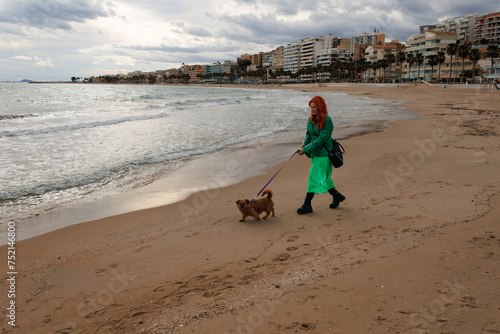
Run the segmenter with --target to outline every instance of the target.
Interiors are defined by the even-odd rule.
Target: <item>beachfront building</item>
[[[300,61],[300,68],[303,68],[316,66],[316,55],[322,52],[325,48],[325,38],[321,37],[317,37],[315,38],[308,38],[301,40],[301,44],[300,53],[301,54]]]
[[[288,44],[284,47],[284,69],[285,71],[289,71],[292,73],[297,73],[300,67],[300,49],[301,43],[300,41],[296,41]]]
[[[317,55],[321,53],[325,50],[325,43],[328,43],[324,37],[320,36],[315,38],[308,38],[301,40],[300,55],[300,68],[303,69],[300,79],[302,81],[312,81],[316,80],[316,73],[312,69],[317,66]],[[329,39],[331,39],[331,35],[328,35]]]
[[[224,63],[219,62],[209,65],[204,66],[203,76],[205,77],[204,82],[216,82],[220,80],[224,77],[233,77],[235,70],[235,65],[231,60],[227,60],[223,62]]]
[[[480,16],[475,18],[475,29],[474,40],[478,41],[482,39],[485,39],[489,41],[496,42],[500,42],[500,12],[495,12]]]
[[[260,52],[257,54],[252,55],[251,60],[252,65],[254,65],[258,67],[262,67],[263,57],[263,52]]]
[[[348,50],[347,46],[350,40],[347,40],[341,37],[334,37],[329,33],[327,37],[319,36],[320,37],[302,39],[298,41],[290,43],[284,48],[284,68],[292,73],[296,73],[299,69],[304,68],[314,67],[320,64],[325,65],[329,65],[332,59],[325,56],[327,54],[334,54],[330,51],[336,49]],[[344,58],[337,56],[333,58]]]
[[[452,32],[457,34],[457,40],[461,42],[473,42],[474,38],[474,34],[476,18],[480,15],[477,13],[467,15],[443,20],[437,24],[433,30],[437,30],[447,32]]]
[[[347,39],[342,37],[334,37],[328,33],[326,37],[320,36],[313,38],[307,38],[287,44],[283,49],[283,70],[291,72],[292,76],[300,71],[299,81],[305,81],[330,80],[330,71],[326,68],[333,63],[339,61],[347,61],[351,60],[351,39]]]
[[[415,34],[409,37],[406,42],[407,47],[406,52],[415,54],[418,53],[422,54],[426,56],[433,54],[437,54],[438,51],[446,51],[448,44],[457,42],[458,37],[456,33],[452,32],[447,32],[435,30],[429,30],[422,34]]]
[[[324,67],[327,67],[336,62],[346,62],[350,61],[351,57],[351,53],[349,49],[341,47],[337,47],[335,48],[329,48],[318,54],[316,56],[317,65],[320,65]]]
[[[356,61],[363,59],[363,50],[366,49],[362,46],[370,45],[385,44],[385,35],[379,31],[375,30],[371,33],[363,33],[359,35],[352,37],[351,42],[351,46],[350,48],[353,54],[353,60]]]
[[[405,51],[406,46],[398,41],[400,40],[392,40],[391,42],[387,43],[372,45],[368,45],[364,50],[364,59],[368,62],[372,63],[376,63],[383,59],[387,59],[388,55],[392,54],[395,60],[397,54],[402,51]],[[402,75],[401,70],[401,66],[395,63],[391,63],[387,67],[380,70],[379,74],[384,80],[392,82],[400,79]],[[371,79],[376,80],[377,75],[375,72],[371,72],[369,78],[367,75],[366,79]]]
[[[273,70],[279,69],[283,69],[284,67],[284,46],[279,46],[274,50],[272,51],[273,55],[272,60],[272,64],[271,66]]]
[[[191,65],[187,73],[188,76],[189,74],[189,82],[195,83],[201,81],[203,81],[202,80],[204,73],[204,66],[200,65]]]
[[[430,25],[423,25],[419,27],[420,34],[424,34],[426,31],[435,29],[437,26],[437,24],[432,24]]]
[[[436,55],[438,51],[446,52],[448,44],[457,42],[458,36],[456,32],[448,32],[436,30],[429,30],[422,34],[415,34],[409,37],[406,42],[407,47],[406,50],[407,53],[415,54],[419,53],[423,55],[425,60],[428,55]],[[425,61],[422,65],[418,66],[415,62],[410,69],[406,63],[405,72],[405,77],[410,78],[422,78],[426,81],[432,79],[430,74],[424,77],[424,72],[426,72],[426,65],[428,69],[428,65]],[[452,77],[456,77],[460,76],[461,70],[458,59],[456,65],[454,62]],[[441,77],[449,76],[449,63],[446,69],[446,64],[442,64],[441,69]],[[444,73],[448,70],[448,74]]]
[[[252,62],[252,55],[246,53],[237,58],[237,65],[241,65],[242,64],[246,61]]]
[[[333,79],[331,76],[331,70],[329,70],[329,66],[337,62],[347,62],[351,60],[351,53],[349,49],[344,47],[337,47],[335,48],[329,48],[320,53],[316,55],[317,67],[319,71],[316,74],[317,80],[321,81],[325,81]]]
[[[262,68],[268,68],[272,66],[272,63],[274,55],[273,51],[268,51],[270,52],[263,52],[262,55]]]

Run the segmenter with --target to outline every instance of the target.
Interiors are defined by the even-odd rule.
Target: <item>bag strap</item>
[[[341,149],[341,153],[344,154],[345,154],[345,149],[343,147],[337,140],[330,137],[331,141],[332,139],[333,146],[332,151],[335,146],[335,141],[338,144]],[[319,136],[319,134],[316,134],[316,129],[313,123],[313,127],[314,133],[316,136]],[[323,145],[327,152],[331,153],[331,152],[325,145],[325,143],[323,143]]]
[[[341,149],[341,153],[344,154],[345,154],[345,149],[343,147],[338,141],[334,140],[335,143],[336,141],[338,145]]]
[[[333,142],[333,148],[335,148],[335,143],[337,143],[337,144],[341,149],[341,153],[344,154],[345,154],[345,150],[341,144],[335,139],[331,138]],[[324,143],[323,144],[323,145],[327,151],[327,152],[331,153],[332,152],[328,150]],[[333,149],[332,150],[333,152]]]

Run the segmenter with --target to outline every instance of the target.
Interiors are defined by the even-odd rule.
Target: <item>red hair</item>
[[[316,121],[316,127],[319,129],[323,129],[325,123],[326,117],[327,113],[328,115],[327,106],[325,100],[320,96],[314,96],[309,102],[309,107],[312,102],[314,102],[315,103],[318,109],[316,116],[313,116],[311,113],[310,119],[313,124],[315,124],[315,119]]]

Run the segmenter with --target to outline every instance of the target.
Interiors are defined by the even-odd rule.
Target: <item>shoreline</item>
[[[18,227],[17,235],[19,241],[23,240],[69,226],[125,213],[177,203],[194,193],[205,190],[206,184],[211,189],[237,183],[249,177],[264,173],[267,168],[285,161],[291,154],[280,152],[286,147],[288,152],[293,152],[293,148],[300,145],[302,138],[297,134],[293,135],[289,134],[284,135],[279,133],[270,136],[277,139],[259,138],[240,148],[241,144],[225,148],[220,152],[199,155],[184,159],[178,163],[181,165],[168,176],[154,181],[144,186],[89,201],[80,201],[57,206],[21,219],[11,219]],[[412,118],[411,114],[407,111],[388,111],[405,109],[395,105],[391,99],[376,100],[372,103],[380,105],[385,110],[383,120],[374,119],[347,126],[341,125],[335,129],[335,136],[339,139],[346,139],[386,130],[393,117]],[[239,159],[246,154],[253,157],[252,162],[257,170],[252,170],[250,166],[238,166],[242,170],[225,178],[224,182],[217,182],[207,175],[217,173],[217,160],[209,157],[213,155],[221,156],[217,159],[222,161]],[[7,220],[4,221],[0,235],[0,245],[7,244],[6,231]],[[177,189],[174,191],[167,191],[163,189]],[[255,157],[263,153],[265,157]],[[203,171],[207,166],[210,172]],[[236,152],[241,150],[245,152]]]
[[[24,219],[10,219],[17,224],[17,240],[22,241],[74,225],[139,211],[177,204],[194,194],[205,191],[237,184],[257,175],[266,174],[268,169],[279,166],[287,159],[294,148],[300,146],[300,142],[287,142],[240,148],[228,148],[214,154],[223,156],[219,159],[234,162],[238,169],[245,168],[246,172],[221,170],[215,169],[208,174],[215,176],[207,179],[200,177],[189,177],[194,174],[207,174],[204,170],[213,161],[205,154],[184,159],[184,165],[173,171],[170,176],[155,180],[148,184],[135,189],[90,201],[60,206]],[[366,135],[386,130],[390,121],[362,126],[337,129],[338,139],[342,140]],[[257,170],[248,170],[242,162],[237,160],[241,158],[241,154],[250,156],[255,160],[255,155],[263,153],[271,162],[262,163],[263,157],[254,162],[259,166]],[[1,231],[0,236],[0,246],[7,245],[6,231]],[[185,189],[175,193],[165,192],[166,188],[176,188]],[[287,153],[280,153],[276,150],[284,148]],[[235,156],[235,151],[243,152]],[[195,171],[187,172],[182,172],[187,169]],[[224,175],[217,178],[218,173]]]
[[[251,330],[256,333],[291,333],[305,328],[322,334],[332,331],[370,333],[402,332],[412,334],[422,330],[434,332],[500,331],[495,315],[499,308],[498,269],[495,264],[500,260],[499,194],[500,188],[498,138],[500,131],[497,108],[500,98],[492,92],[437,91],[433,88],[397,89],[310,86],[313,92],[333,90],[364,96],[401,99],[409,110],[426,118],[393,121],[387,130],[349,139],[342,142],[347,151],[345,166],[334,171],[334,182],[347,199],[337,210],[328,209],[330,198],[318,195],[313,201],[314,214],[301,216],[295,213],[305,193],[309,165],[306,159],[293,160],[272,183],[277,216],[263,221],[237,222],[239,215],[234,203],[266,182],[282,164],[268,168],[266,172],[230,186],[195,193],[179,203],[75,225],[19,242],[19,282],[24,288],[19,294],[18,320],[22,329],[71,332],[232,333]]]

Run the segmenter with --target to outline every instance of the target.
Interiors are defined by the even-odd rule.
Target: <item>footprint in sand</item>
[[[300,237],[296,235],[292,235],[294,236],[290,236],[287,240],[287,242],[292,242],[298,239]]]
[[[299,246],[292,246],[285,249],[288,251],[294,251],[296,250],[300,248],[298,247],[304,246],[308,246],[311,244],[306,244],[308,243],[304,244],[303,244]]]
[[[149,245],[145,245],[147,246],[143,246],[138,248],[133,251],[135,253],[139,252],[147,248],[148,248],[152,247]]]
[[[288,260],[290,258],[290,254],[286,253],[283,253],[281,254],[277,257],[274,259],[272,260],[275,261],[280,262]]]

